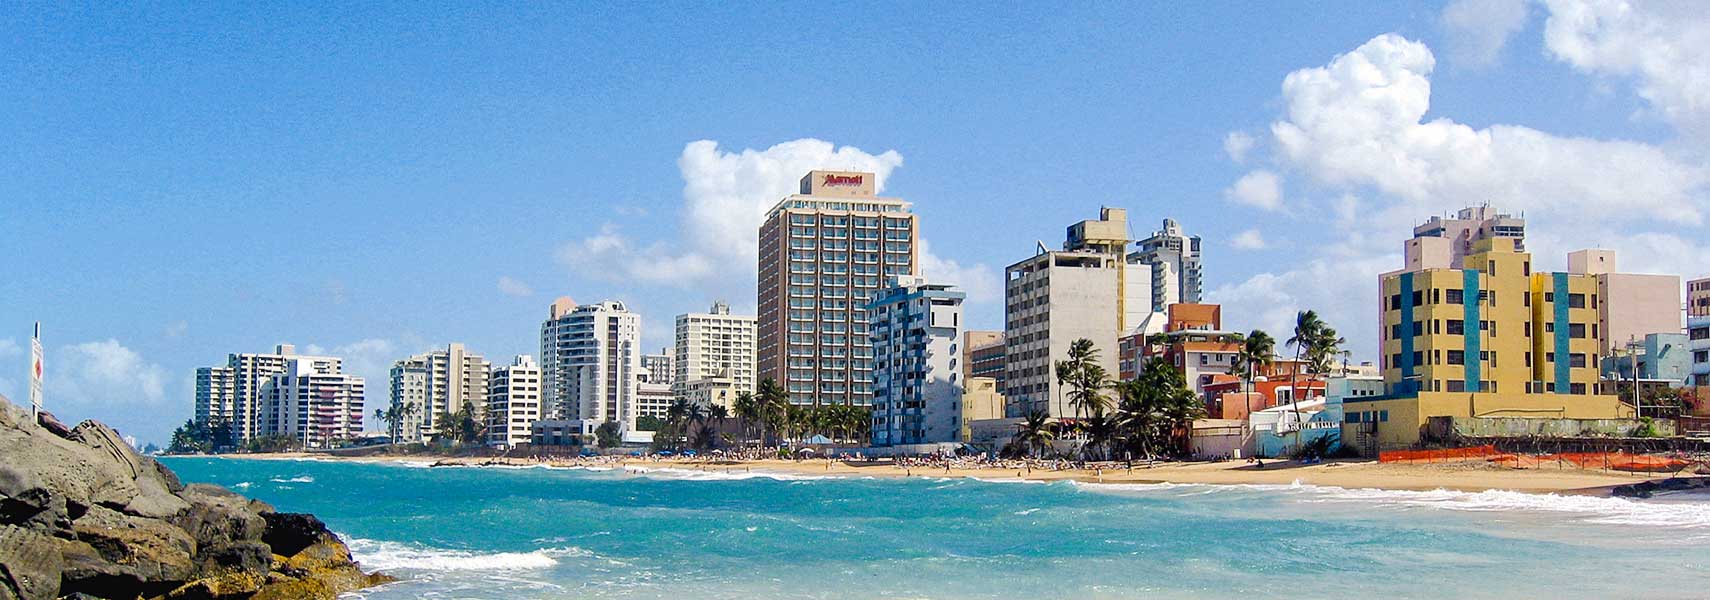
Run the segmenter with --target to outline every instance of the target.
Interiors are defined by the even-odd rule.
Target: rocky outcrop
[[[63,598],[118,600],[160,599],[165,600],[332,599],[341,593],[390,582],[390,577],[362,572],[344,544],[312,515],[275,512],[273,507],[210,484],[184,485],[165,465],[132,451],[112,429],[91,420],[68,428],[44,412],[39,420],[0,396],[0,524],[0,600],[44,600]]]

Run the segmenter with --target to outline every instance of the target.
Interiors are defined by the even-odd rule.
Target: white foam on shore
[[[805,475],[762,470],[740,471],[720,471],[667,467],[651,467],[632,465],[626,465],[622,468],[626,474],[663,477],[691,481],[740,481],[761,478],[792,482],[837,479],[844,479],[845,477],[834,475]]]
[[[1467,492],[1442,489],[1427,491],[1389,490],[1370,488],[1347,488],[1301,484],[1298,480],[1292,484],[1212,484],[1178,483],[1118,484],[1073,482],[1078,488],[1086,490],[1190,493],[1195,495],[1225,492],[1255,491],[1288,495],[1303,503],[1339,503],[1472,512],[1509,512],[1550,513],[1579,518],[1588,523],[1698,529],[1710,529],[1710,502],[1656,502],[1614,497],[1531,493],[1502,490]]]
[[[347,538],[353,556],[366,568],[384,571],[407,570],[438,571],[512,571],[550,568],[558,563],[558,558],[572,556],[592,556],[589,552],[576,547],[542,549],[526,552],[477,553],[468,551],[433,548],[396,542],[353,538]]]

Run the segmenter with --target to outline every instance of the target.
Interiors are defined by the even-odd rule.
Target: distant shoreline
[[[368,463],[430,463],[435,466],[535,466],[627,469],[631,470],[678,469],[722,473],[756,472],[795,475],[852,477],[964,477],[990,481],[1071,482],[1117,484],[1310,485],[1345,488],[1414,491],[1448,490],[1468,492],[1501,491],[1609,496],[1615,486],[1668,478],[1665,474],[1567,469],[1511,469],[1475,461],[1439,464],[1387,464],[1370,461],[1333,461],[1308,465],[1288,461],[1266,462],[1264,469],[1245,462],[1137,464],[1131,469],[1119,464],[1112,468],[978,468],[906,467],[883,461],[868,463],[819,459],[787,460],[776,459],[746,460],[614,457],[610,459],[538,459],[518,457],[371,456],[345,457],[314,453],[212,455],[219,458],[267,460],[315,460]]]

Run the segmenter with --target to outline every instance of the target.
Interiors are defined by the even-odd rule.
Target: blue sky
[[[1703,275],[1707,244],[1706,141],[1710,139],[1710,23],[1690,3],[1619,6],[1556,0],[1548,2],[1088,5],[1051,9],[863,4],[772,6],[708,4],[287,6],[161,5],[96,10],[25,6],[0,18],[0,394],[24,401],[30,321],[45,323],[50,405],[68,419],[99,417],[145,440],[158,440],[190,414],[193,368],[285,341],[343,353],[370,384],[370,406],[384,402],[384,369],[393,359],[458,340],[498,362],[535,350],[539,322],[553,296],[624,300],[643,315],[649,345],[667,345],[671,317],[726,297],[741,309],[753,306],[750,220],[807,166],[871,166],[884,174],[885,193],[914,201],[930,251],[927,274],[969,287],[971,324],[1001,329],[996,292],[1001,269],[1104,205],[1127,207],[1141,237],[1168,215],[1206,239],[1207,282],[1232,328],[1278,328],[1297,307],[1319,308],[1366,359],[1375,347],[1375,274],[1393,267],[1407,226],[1432,214],[1478,201],[1528,213],[1540,265],[1565,267],[1564,252],[1584,246],[1617,247],[1628,270]]]

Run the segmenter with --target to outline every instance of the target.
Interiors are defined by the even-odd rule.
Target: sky
[[[25,403],[31,323],[43,322],[47,406],[66,421],[97,417],[144,441],[161,441],[193,412],[193,370],[281,343],[340,355],[369,382],[368,406],[383,405],[390,362],[456,341],[498,363],[538,351],[538,328],[553,297],[622,301],[642,315],[646,345],[668,346],[673,317],[726,299],[739,311],[754,310],[754,233],[764,213],[810,168],[876,171],[884,194],[912,201],[921,221],[925,275],[965,289],[970,326],[1001,330],[1001,271],[1105,206],[1127,207],[1137,239],[1172,217],[1204,240],[1207,300],[1223,303],[1226,329],[1286,331],[1297,309],[1313,308],[1344,335],[1356,359],[1376,359],[1376,274],[1399,267],[1401,242],[1418,221],[1484,202],[1529,219],[1529,247],[1541,268],[1565,269],[1565,253],[1588,246],[1617,249],[1623,270],[1697,276],[1710,272],[1710,12],[1691,2],[1499,1],[1436,3],[1084,3],[1059,7],[838,3],[491,4],[19,6],[0,14],[0,388],[0,394]]]

